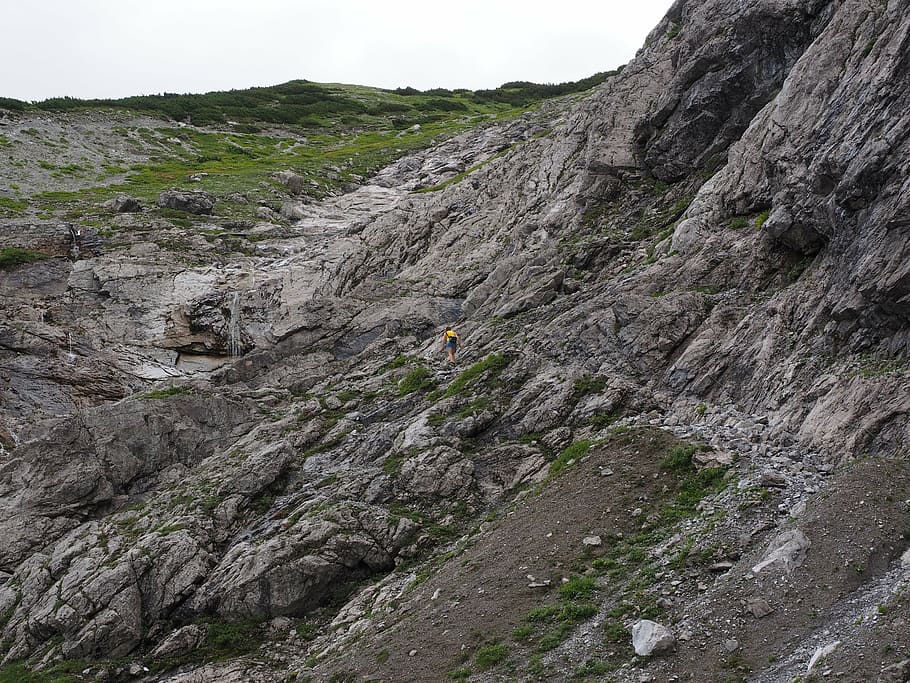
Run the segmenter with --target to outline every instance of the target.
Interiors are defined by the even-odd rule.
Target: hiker
[[[451,327],[447,326],[442,339],[443,345],[442,349],[448,353],[449,361],[452,365],[456,363],[455,355],[459,345],[459,338],[456,332]]]

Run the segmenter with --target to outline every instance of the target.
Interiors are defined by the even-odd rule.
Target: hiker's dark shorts
[[[456,350],[457,348],[457,342],[453,341],[452,341],[445,343],[445,348],[448,349]]]

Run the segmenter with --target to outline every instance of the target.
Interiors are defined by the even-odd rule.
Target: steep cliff
[[[486,125],[406,156],[343,194],[296,207],[292,222],[243,228],[256,249],[220,253],[202,231],[187,236],[142,217],[111,219],[131,228],[98,249],[49,223],[6,221],[16,245],[58,256],[0,273],[6,323],[0,334],[5,425],[0,433],[0,623],[5,663],[76,661],[102,678],[182,681],[375,680],[790,680],[810,669],[850,680],[904,680],[910,665],[910,558],[908,342],[910,338],[908,46],[910,15],[900,1],[679,0],[630,64],[583,98],[554,101],[516,120]],[[669,626],[676,645],[662,656],[635,655],[631,633],[643,619]],[[465,342],[455,369],[444,363],[437,335],[452,322]]]

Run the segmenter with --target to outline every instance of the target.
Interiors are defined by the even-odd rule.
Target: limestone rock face
[[[142,214],[107,216],[131,241],[76,253],[67,226],[11,219],[2,226],[12,245],[40,252],[43,260],[0,271],[0,637],[3,661],[169,656],[206,649],[206,624],[321,617],[336,625],[307,646],[291,636],[276,656],[289,671],[276,674],[258,660],[206,665],[171,676],[170,681],[283,680],[290,671],[328,680],[356,659],[365,678],[395,679],[365,645],[406,631],[426,651],[465,644],[472,634],[449,632],[448,613],[473,596],[518,587],[557,585],[577,558],[544,568],[529,566],[567,547],[597,559],[620,538],[664,538],[643,557],[683,567],[649,572],[664,582],[661,606],[679,620],[722,614],[774,631],[800,607],[762,589],[799,581],[836,533],[862,547],[869,572],[829,596],[844,646],[828,655],[834,661],[866,637],[848,629],[901,581],[901,531],[900,495],[868,516],[878,538],[872,551],[847,515],[813,529],[804,511],[846,462],[863,455],[896,467],[910,439],[910,281],[908,17],[903,3],[850,0],[689,0],[676,2],[632,62],[584,97],[550,101],[519,117],[477,127],[401,158],[343,194],[305,203],[285,192],[258,215],[273,225],[225,225],[209,232],[180,229]],[[584,467],[594,444],[659,427],[700,443],[691,462],[713,486],[683,525],[652,535],[656,496],[674,493],[667,470],[642,473],[649,461],[606,461],[563,491],[567,501],[592,486],[602,489],[601,504],[579,528],[524,529],[493,559],[513,573],[485,585],[482,568],[459,557],[565,469]],[[669,681],[707,649],[684,644],[705,634],[751,662],[778,661],[761,680],[790,680],[806,652],[764,652],[745,626],[737,633],[709,632],[720,620],[680,626],[678,657],[648,660]],[[176,190],[161,196],[159,206],[199,215],[211,226],[215,195]],[[659,623],[642,620],[632,629],[636,652],[642,656],[673,647],[674,639]],[[453,323],[464,341],[455,368],[444,364],[438,334]],[[436,558],[459,578],[424,597],[417,588],[437,571]],[[309,180],[288,171],[278,178],[293,194],[306,194]],[[219,241],[254,233],[244,253],[219,251]],[[553,658],[583,664],[573,636]],[[624,487],[655,487],[612,509]],[[432,616],[416,628],[418,610],[397,608],[413,598]],[[863,512],[879,499],[864,489],[853,503]],[[816,620],[791,627],[814,639]],[[542,536],[553,544],[518,557]],[[558,521],[563,509],[554,505],[541,518]],[[844,595],[869,603],[857,614]]]

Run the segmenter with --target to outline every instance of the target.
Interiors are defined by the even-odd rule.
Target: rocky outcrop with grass
[[[417,112],[421,94],[351,91],[379,103],[359,124],[376,130],[343,130],[343,120],[326,121],[316,145],[300,129],[195,127],[99,113],[10,113],[0,130],[14,165],[47,157],[1,205],[10,245],[0,253],[0,641],[5,674],[87,672],[101,680],[791,680],[808,672],[847,680],[890,680],[906,669],[909,543],[906,43],[910,18],[898,3],[757,0],[676,2],[635,59],[592,91],[492,113],[488,99],[449,92],[440,113],[421,121],[376,120],[384,109]],[[104,174],[74,169],[53,136],[68,126],[86,149],[86,163],[111,148]],[[177,183],[184,195],[213,197],[210,216],[154,200]],[[441,330],[454,323],[464,343],[457,367],[449,367],[439,347]],[[139,209],[117,214],[103,203],[129,192]],[[98,144],[96,136],[124,141],[122,148]]]

